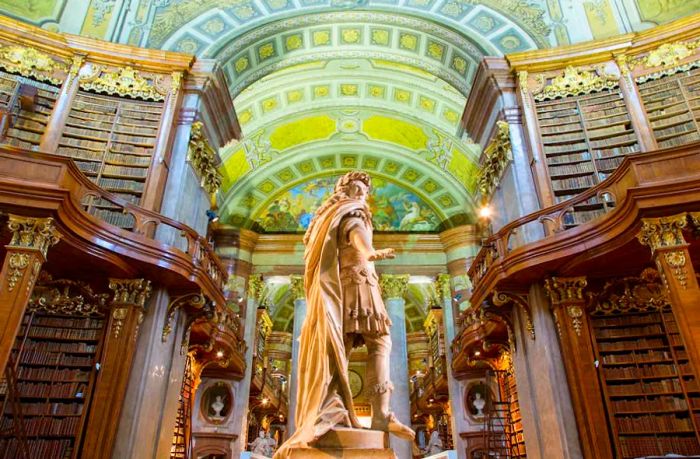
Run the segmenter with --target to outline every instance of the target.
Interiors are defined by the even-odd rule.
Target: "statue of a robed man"
[[[305,235],[305,265],[304,282],[307,305],[307,312],[300,335],[298,392],[295,415],[296,431],[278,450],[275,459],[286,458],[292,447],[305,447],[335,427],[362,428],[355,414],[348,376],[348,359],[353,347],[366,344],[368,352],[366,379],[372,406],[372,429],[391,433],[411,441],[415,435],[413,430],[399,422],[390,409],[390,399],[393,386],[389,378],[391,341],[389,335],[391,323],[381,296],[374,261],[394,257],[393,249],[375,250],[372,245],[372,224],[367,199],[371,184],[369,175],[360,171],[353,171],[346,174],[338,180],[332,195],[316,212]]]

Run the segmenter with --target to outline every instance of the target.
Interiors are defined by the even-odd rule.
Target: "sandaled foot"
[[[350,421],[351,427],[358,429],[362,429],[363,427],[360,422],[355,413],[349,413],[348,412]]]
[[[393,413],[389,415],[387,425],[389,433],[403,439],[413,441],[415,437],[415,432],[409,427],[398,421]]]

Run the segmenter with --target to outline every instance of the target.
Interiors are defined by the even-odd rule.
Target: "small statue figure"
[[[437,454],[443,451],[443,445],[442,440],[439,434],[437,429],[434,429],[431,434],[429,440],[428,444],[425,451],[428,456],[432,455]]]
[[[270,432],[268,431],[265,435],[265,440],[266,444],[265,451],[265,455],[268,457],[272,457],[277,447],[277,440],[271,436]]]
[[[391,433],[405,439],[412,440],[416,436],[411,428],[401,423],[390,409],[390,399],[393,386],[389,378],[391,341],[389,335],[391,323],[382,298],[377,275],[374,266],[375,261],[395,257],[393,249],[374,250],[372,243],[372,218],[367,202],[372,180],[366,172],[354,171],[346,174],[337,181],[333,194],[317,210],[304,237],[305,251],[304,257],[305,265],[304,282],[307,304],[307,312],[300,336],[298,393],[295,417],[297,431],[279,448],[274,459],[288,458],[290,447],[304,447],[337,426],[362,428],[354,410],[348,374],[348,360],[352,348],[366,344],[368,351],[366,380],[373,413],[371,428]]]
[[[250,448],[252,453],[262,455],[268,457],[267,452],[267,443],[264,430],[260,430],[259,435],[253,442],[249,443]]]
[[[477,410],[476,416],[479,417],[483,417],[484,415],[483,409],[484,409],[486,402],[484,398],[483,400],[481,393],[479,392],[475,392],[474,397],[475,397],[473,401],[472,402],[473,407]]]
[[[224,417],[221,415],[221,411],[224,409],[225,405],[223,401],[223,397],[221,395],[217,395],[214,402],[211,403],[210,408],[216,413],[209,417],[213,420],[223,420]]]

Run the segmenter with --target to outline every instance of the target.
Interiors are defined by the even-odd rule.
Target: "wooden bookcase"
[[[501,398],[501,400],[508,402],[508,414],[504,428],[507,444],[510,449],[510,458],[514,459],[526,457],[526,451],[522,423],[522,417],[520,411],[516,381],[515,377],[511,372],[498,372],[498,381]]]
[[[700,454],[700,432],[698,428],[700,412],[700,387],[692,370],[673,315],[667,305],[659,309],[608,315],[597,312],[591,315],[594,346],[599,367],[607,411],[618,457],[625,458],[672,453],[681,454]]]
[[[104,189],[114,193],[125,200],[134,204],[139,204],[144,190],[157,140],[163,109],[163,102],[147,102],[94,94],[81,91],[74,98],[56,153],[73,158],[80,169],[94,182]],[[110,202],[90,199],[86,204],[89,212],[112,224],[125,228],[133,227],[134,221],[132,216],[124,213]]]
[[[547,169],[551,186],[556,202],[561,202],[571,198],[604,180],[621,162],[624,155],[639,152],[639,147],[624,100],[618,87],[594,93],[553,100],[539,101],[535,103],[540,136],[547,165]],[[596,197],[575,206],[574,211],[565,215],[564,222],[566,227],[575,226],[603,214],[610,203]]]
[[[95,365],[98,360],[105,331],[106,318],[95,314],[89,316],[56,314],[30,307],[25,315],[12,352],[16,364],[17,390],[24,421],[29,457],[54,458],[78,457],[80,440],[87,414],[96,375]],[[8,401],[9,393],[0,394],[0,429],[4,432],[12,432],[11,425],[17,420]],[[0,437],[0,459],[19,457],[17,439],[11,434]]]
[[[0,109],[6,113],[9,118],[5,133],[0,133],[0,142],[31,150],[37,150],[41,139],[58,96],[58,88],[50,85],[0,71]],[[32,100],[28,103],[21,103],[22,92],[30,94],[23,96]]]
[[[679,73],[654,80],[649,80],[645,77],[637,78],[637,84],[646,114],[659,148],[663,148],[681,145],[700,140],[700,68],[695,68],[685,72]]]

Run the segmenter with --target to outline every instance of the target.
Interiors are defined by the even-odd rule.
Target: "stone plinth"
[[[393,451],[385,446],[387,442],[387,434],[381,431],[345,428],[339,428],[330,431],[313,443],[310,448],[296,448],[291,450],[290,459],[397,459]]]

